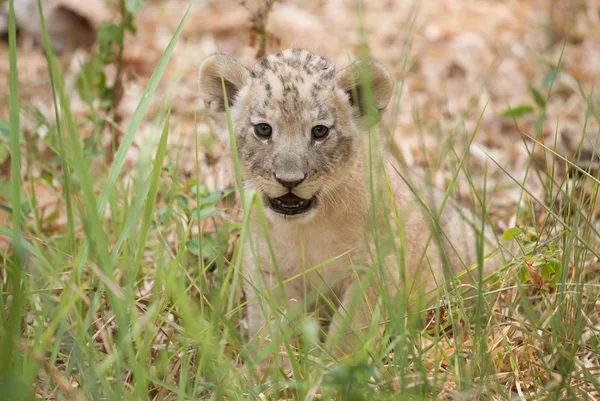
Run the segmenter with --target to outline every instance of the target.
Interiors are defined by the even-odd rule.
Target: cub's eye
[[[321,139],[325,138],[328,134],[329,132],[329,128],[325,126],[321,125],[316,125],[318,126],[313,127],[311,133],[313,138],[316,139]]]
[[[254,131],[257,136],[261,138],[268,138],[270,137],[272,133],[272,129],[270,125],[263,123],[255,125],[254,126]]]

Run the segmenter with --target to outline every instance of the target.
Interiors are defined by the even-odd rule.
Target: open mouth
[[[286,215],[296,215],[304,213],[310,210],[314,205],[316,201],[316,196],[309,199],[304,199],[297,196],[290,192],[290,193],[277,198],[267,198],[270,208],[276,212]]]

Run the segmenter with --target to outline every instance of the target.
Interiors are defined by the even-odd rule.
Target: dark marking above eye
[[[318,107],[318,119],[321,120],[328,120],[330,116],[330,115],[326,107],[320,103],[319,103],[317,107]]]
[[[265,112],[266,105],[263,104],[264,108],[262,107],[255,107],[251,109],[251,113],[249,113],[253,116],[255,116],[261,119],[265,119],[266,117],[266,110]]]
[[[296,84],[290,81],[292,80],[288,80],[286,81],[282,81],[283,85],[283,88],[282,93],[284,97],[291,96],[295,98],[299,97],[299,90]]]
[[[319,90],[320,92],[323,88],[322,85],[321,85],[317,83],[313,83],[313,84],[311,87],[311,96],[316,97],[318,96]]]

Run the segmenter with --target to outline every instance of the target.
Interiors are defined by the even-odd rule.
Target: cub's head
[[[266,57],[249,70],[230,57],[222,54],[211,55],[202,63],[200,71],[200,91],[210,117],[218,130],[227,138],[227,121],[222,83],[225,87],[245,186],[260,192],[271,217],[311,219],[329,203],[331,208],[340,200],[336,193],[340,185],[344,185],[348,171],[362,159],[360,131],[367,116],[376,116],[385,109],[392,95],[393,81],[384,67],[377,62],[357,62],[339,71],[324,58],[303,50],[292,49]],[[365,81],[371,89],[371,101],[364,102]]]

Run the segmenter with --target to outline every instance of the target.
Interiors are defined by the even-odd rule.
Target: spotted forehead
[[[252,78],[264,78],[272,74],[278,75],[282,77],[290,76],[317,77],[325,81],[331,81],[335,74],[335,68],[329,61],[322,57],[307,51],[299,49],[291,49],[271,55],[263,59],[255,65],[251,72]]]
[[[306,112],[312,110],[318,113],[318,118],[325,118],[326,110],[323,103],[333,85],[335,74],[335,68],[328,60],[307,51],[296,49],[292,49],[268,56],[255,65],[251,72],[253,84],[252,90],[255,101],[253,112],[257,117],[264,118],[271,111],[278,110],[284,118],[300,118],[299,112]]]

